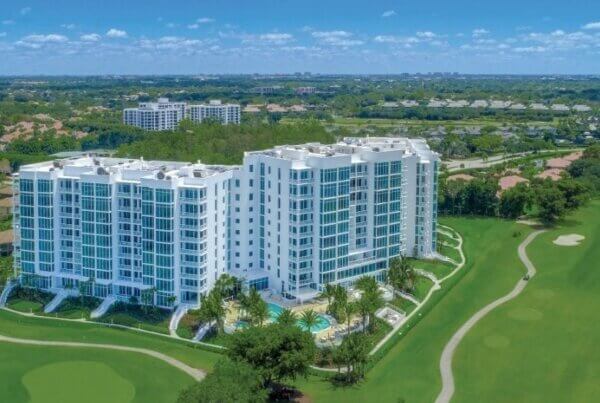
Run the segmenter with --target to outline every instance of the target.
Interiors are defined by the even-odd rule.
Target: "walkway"
[[[191,367],[184,363],[169,356],[159,352],[143,348],[130,347],[118,345],[71,342],[51,341],[36,340],[16,338],[0,335],[0,342],[5,342],[19,344],[43,346],[65,347],[86,348],[97,348],[140,353],[159,359],[176,368],[186,373],[198,381],[202,380],[206,374],[204,371]]]
[[[440,362],[440,368],[442,379],[442,389],[436,400],[436,403],[449,403],[454,393],[455,388],[452,367],[452,358],[457,347],[469,330],[480,320],[497,307],[515,298],[521,293],[529,282],[522,277],[517,283],[512,291],[487,305],[472,316],[452,337],[443,350]],[[529,259],[526,254],[526,248],[537,236],[546,230],[539,230],[530,234],[518,247],[518,254],[520,259],[527,269],[527,276],[531,279],[536,273],[536,269]]]
[[[0,308],[5,306],[9,296],[14,288],[16,287],[17,283],[14,281],[8,281],[5,287],[0,295]]]

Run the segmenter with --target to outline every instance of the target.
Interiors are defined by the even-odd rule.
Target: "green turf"
[[[539,236],[528,248],[527,252],[538,272],[518,298],[500,307],[485,318],[466,336],[455,354],[456,402],[587,402],[598,401],[600,394],[600,350],[597,343],[600,338],[600,241],[600,202],[596,202],[576,213],[557,228]],[[552,242],[557,236],[572,233],[584,235],[586,239],[577,247],[556,246]]]
[[[394,299],[389,303],[392,305],[397,308],[401,310],[407,315],[411,312],[416,308],[416,305],[414,304],[410,301],[401,297],[394,297]]]
[[[0,380],[0,401],[14,403],[142,403],[147,402],[172,403],[176,401],[179,390],[195,382],[189,375],[159,360],[136,353],[80,348],[28,346],[0,343]]]
[[[516,251],[519,244],[529,232],[526,228],[522,229],[522,235],[516,238],[509,236],[520,226],[515,223],[490,219],[468,218],[447,218],[442,221],[459,231],[463,236],[467,259],[462,278],[458,275],[448,280],[444,287],[455,284],[444,296],[444,290],[434,293],[430,303],[433,307],[411,330],[390,349],[368,374],[365,381],[355,387],[335,387],[325,379],[312,377],[307,381],[299,381],[298,386],[315,402],[336,402],[359,401],[396,402],[403,397],[409,403],[433,402],[441,386],[439,371],[439,360],[443,347],[459,326],[483,306],[509,290],[523,273]]]
[[[171,339],[166,337],[156,336],[133,331],[116,328],[110,328],[103,325],[57,320],[40,317],[26,317],[2,310],[0,310],[0,334],[8,336],[32,339],[36,339],[98,343],[108,343],[153,349],[164,353],[180,360],[196,368],[211,369],[215,362],[220,358],[219,354],[201,349],[188,343]]]
[[[434,260],[415,260],[410,262],[415,268],[427,271],[432,273],[439,279],[440,279],[451,273],[456,266],[450,263]]]

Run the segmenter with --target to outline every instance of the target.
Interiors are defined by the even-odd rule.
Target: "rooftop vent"
[[[160,171],[159,171],[156,176],[158,180],[159,179],[164,179],[165,176],[164,172]]]

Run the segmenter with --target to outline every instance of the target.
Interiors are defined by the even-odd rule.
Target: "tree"
[[[336,284],[333,291],[333,301],[330,305],[329,312],[339,322],[344,322],[345,318],[343,310],[345,305],[347,305],[348,301],[348,295],[346,290],[342,285]]]
[[[200,307],[198,311],[199,319],[203,322],[208,323],[215,322],[217,326],[217,332],[219,333],[224,331],[224,321],[227,310],[223,304],[220,291],[216,289],[212,289],[207,295],[201,295],[200,300]]]
[[[269,318],[269,314],[268,305],[262,298],[256,289],[252,288],[248,294],[246,303],[247,307],[247,312],[250,317],[252,325],[261,325]]]
[[[501,194],[499,208],[499,215],[505,218],[516,218],[522,215],[527,207],[531,205],[533,198],[531,191],[528,185],[524,183],[519,183],[514,187],[506,190]]]
[[[310,365],[314,362],[316,351],[316,346],[312,335],[295,326],[283,326],[276,323],[261,327],[251,327],[234,333],[231,338],[230,347],[226,354],[233,360],[247,363],[259,373],[264,387],[272,387],[274,382],[281,382],[287,380],[293,380],[300,376],[307,376]]]
[[[574,209],[578,208],[586,203],[589,198],[588,190],[585,185],[579,182],[569,178],[565,178],[560,180],[556,183],[558,189],[563,193],[565,200],[565,209]]]
[[[287,309],[283,309],[277,318],[277,323],[284,326],[291,326],[296,324],[297,320],[297,316],[295,312],[290,309],[286,308]]]
[[[322,293],[321,291],[320,297],[328,299],[327,300],[328,304],[327,308],[327,312],[330,312],[331,303],[335,295],[335,286],[330,283],[326,283],[324,287]]]
[[[346,301],[344,305],[341,308],[343,313],[346,320],[347,328],[347,334],[350,335],[350,328],[351,318],[357,311],[357,307],[356,303],[348,301]]]
[[[565,213],[565,206],[566,202],[563,193],[554,186],[539,186],[536,190],[536,199],[539,211],[538,214],[541,220],[548,223],[553,223],[562,217]]]
[[[362,333],[354,333],[344,338],[341,344],[334,352],[333,356],[334,362],[338,365],[338,369],[341,373],[341,368],[343,365],[346,369],[345,375],[339,375],[344,377],[346,382],[353,383],[364,376],[365,368],[366,364],[368,361],[370,346],[367,336]]]
[[[261,379],[258,373],[249,365],[243,362],[223,359],[216,363],[213,371],[207,375],[205,379],[183,390],[180,394],[177,403],[227,403],[231,402],[250,403],[266,402],[268,396],[262,385]]]
[[[313,310],[312,309],[308,309],[301,314],[300,321],[306,328],[309,332],[311,332],[313,327],[317,325],[319,321],[319,317],[317,313]]]
[[[215,283],[214,288],[220,293],[222,298],[225,298],[233,294],[235,289],[238,284],[237,278],[228,274],[222,274]]]
[[[365,318],[369,317],[369,327],[372,332],[375,328],[375,312],[382,307],[385,303],[382,296],[382,292],[379,288],[379,286],[375,278],[371,276],[364,276],[358,280],[356,284],[357,288],[363,291],[361,297],[357,302],[356,310],[360,312],[363,322],[363,330],[367,331],[365,327],[366,323]]]

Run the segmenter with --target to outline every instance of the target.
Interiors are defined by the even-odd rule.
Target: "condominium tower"
[[[220,122],[223,124],[240,124],[240,106],[237,104],[223,104],[218,100],[211,100],[208,104],[188,105],[184,102],[171,102],[166,98],[159,98],[157,102],[143,102],[139,104],[137,108],[127,108],[123,110],[123,120],[124,124],[135,126],[143,129],[152,131],[167,130],[175,130],[180,121],[185,118],[189,119],[196,122],[201,122],[207,119],[212,119]]]
[[[269,150],[246,153],[242,166],[220,166],[175,162],[85,157],[23,166],[15,180],[19,195],[15,210],[15,268],[24,284],[54,291],[66,288],[76,288],[102,298],[109,296],[124,300],[141,295],[146,290],[153,290],[154,304],[165,307],[181,304],[197,305],[200,294],[208,292],[221,274],[229,273],[243,279],[248,286],[272,291],[292,300],[302,301],[315,297],[326,282],[348,285],[367,274],[382,280],[391,258],[399,256],[431,256],[436,249],[438,155],[429,150],[424,141],[400,138],[350,138],[333,145],[308,144],[296,146],[279,146]]]

